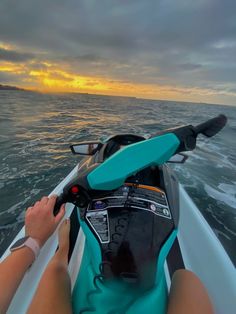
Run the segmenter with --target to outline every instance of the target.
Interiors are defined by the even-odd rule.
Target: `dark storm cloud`
[[[91,0],[40,0],[2,0],[0,4],[0,39],[17,44],[34,54],[43,53],[51,61],[67,62],[69,67],[83,74],[100,75],[122,80],[145,83],[172,84],[180,84],[199,87],[210,86],[214,87],[214,84],[231,84],[235,83],[236,63],[236,25],[235,20],[236,0],[201,0],[197,1],[185,0],[128,0],[105,0],[101,1]]]
[[[0,60],[12,62],[22,62],[30,60],[34,58],[34,54],[30,53],[25,53],[12,50],[8,50],[3,48],[0,48]]]

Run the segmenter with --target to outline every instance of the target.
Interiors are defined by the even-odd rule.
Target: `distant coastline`
[[[4,85],[0,84],[0,90],[6,90],[21,91],[25,91],[25,89],[20,88],[13,86],[8,85]]]

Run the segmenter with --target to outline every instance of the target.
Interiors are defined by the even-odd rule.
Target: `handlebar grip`
[[[227,121],[227,117],[225,115],[221,114],[220,115],[205,122],[196,126],[194,129],[194,130],[197,136],[200,133],[208,137],[211,137],[218,133],[225,125]]]
[[[62,195],[59,195],[56,201],[53,212],[54,216],[56,216],[60,210],[60,209],[62,205],[63,204],[67,202],[67,199],[66,201],[65,195],[61,194]]]

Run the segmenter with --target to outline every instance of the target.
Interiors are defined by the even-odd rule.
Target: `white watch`
[[[10,251],[12,252],[17,250],[21,248],[26,246],[26,247],[30,248],[33,252],[35,256],[35,260],[38,256],[40,251],[40,247],[38,243],[34,238],[27,236],[18,240],[10,247]]]

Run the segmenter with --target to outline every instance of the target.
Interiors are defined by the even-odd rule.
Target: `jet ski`
[[[214,306],[216,313],[234,313],[236,306],[236,291],[235,268],[219,241],[201,214],[178,181],[176,176],[168,164],[172,162],[183,163],[188,157],[183,152],[193,150],[196,146],[196,141],[199,134],[209,137],[214,136],[225,126],[227,118],[222,114],[197,126],[189,125],[166,130],[148,138],[133,134],[120,134],[95,142],[83,142],[71,146],[72,153],[86,156],[57,187],[52,193],[59,195],[54,210],[56,216],[62,203],[66,203],[66,217],[70,217],[71,223],[69,261],[69,270],[72,282],[73,313],[115,313],[140,314],[144,312],[165,314],[167,308],[168,292],[172,276],[175,270],[185,268],[192,270],[200,277],[207,289]],[[8,313],[25,313],[33,296],[45,267],[57,248],[58,241],[55,233],[47,242],[36,261],[25,276],[10,306]],[[14,242],[24,234],[24,227],[13,241]],[[2,258],[10,254],[8,249]]]

